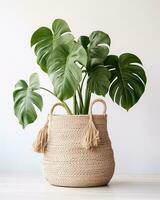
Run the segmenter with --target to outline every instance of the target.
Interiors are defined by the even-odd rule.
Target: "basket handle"
[[[48,128],[49,118],[49,114],[46,122],[42,129],[41,128],[33,144],[33,147],[34,151],[38,152],[39,153],[44,153],[46,149],[48,141]],[[66,110],[67,114],[70,114],[69,111],[68,111],[63,103],[57,102],[59,103],[54,104],[50,111],[50,114],[52,114],[54,110],[57,106],[61,106],[62,107]]]
[[[103,105],[103,110],[102,114],[105,116],[107,108],[105,101],[101,99],[97,99],[93,101],[92,101],[89,108],[89,120],[85,128],[84,129],[84,137],[82,142],[82,146],[86,149],[90,149],[94,147],[97,147],[99,144],[100,140],[99,131],[96,127],[94,123],[94,120],[92,114],[92,109],[94,104],[98,102],[102,103]]]
[[[92,113],[93,105],[98,102],[102,103],[103,105],[103,110],[102,114],[104,114],[105,115],[107,110],[107,106],[105,101],[102,99],[96,99],[92,101],[89,108],[89,114],[92,115]]]
[[[63,107],[68,115],[70,115],[69,111],[68,111],[63,103],[57,102],[59,103],[55,103],[52,107],[50,111],[50,114],[53,114],[54,109],[58,106],[59,106]]]

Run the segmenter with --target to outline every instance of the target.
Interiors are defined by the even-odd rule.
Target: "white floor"
[[[41,176],[35,175],[10,175],[0,174],[0,200],[91,200],[134,200],[160,200],[160,177],[154,176],[115,176],[112,180],[109,186],[104,187],[90,188],[69,188],[50,186]]]

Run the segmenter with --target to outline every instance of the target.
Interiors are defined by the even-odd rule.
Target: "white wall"
[[[32,72],[39,72],[42,85],[52,88],[47,76],[39,69],[36,63],[34,54],[30,47],[30,38],[33,32],[40,26],[50,26],[54,18],[63,18],[69,23],[73,32],[76,37],[83,34],[88,34],[95,30],[102,30],[108,33],[112,39],[111,52],[117,54],[128,52],[136,53],[142,59],[148,77],[148,81],[145,93],[137,105],[127,113],[123,109],[112,103],[108,96],[106,98],[108,109],[109,120],[108,127],[112,141],[115,154],[116,164],[116,173],[121,174],[155,174],[160,173],[160,119],[159,115],[160,111],[160,23],[160,1],[155,0],[80,0],[6,0],[0,2],[0,22],[1,26],[0,37],[0,53],[1,57],[0,62],[1,75],[0,80],[0,105],[1,109],[0,118],[0,172],[8,171],[12,172],[21,171],[41,172],[41,155],[32,152],[31,145],[34,138],[38,130],[42,125],[51,106],[57,100],[48,95],[45,96],[45,105],[42,113],[40,113],[37,121],[23,130],[18,123],[13,113],[12,91],[15,83],[20,79],[27,79]],[[97,107],[96,112],[99,112]]]

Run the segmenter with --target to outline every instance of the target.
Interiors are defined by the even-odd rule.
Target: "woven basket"
[[[43,163],[44,167],[44,175],[50,184],[62,186],[77,187],[82,187],[99,186],[108,184],[113,175],[115,165],[113,153],[110,140],[108,135],[107,128],[106,103],[102,100],[98,99],[93,101],[90,107],[89,115],[53,115],[53,111],[55,107],[59,105],[64,106],[60,103],[56,104],[53,107],[49,116],[48,131],[47,144],[45,147]],[[103,114],[99,115],[92,115],[92,108],[94,103],[99,102],[103,103],[104,107]]]

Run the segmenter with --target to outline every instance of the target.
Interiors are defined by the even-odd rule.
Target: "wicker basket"
[[[53,109],[58,105],[63,105],[59,103],[54,105],[49,116],[48,132],[47,145],[45,149],[43,162],[44,168],[44,175],[50,184],[62,186],[77,187],[82,187],[99,186],[108,184],[113,175],[115,165],[113,153],[110,140],[108,135],[107,128],[106,103],[102,100],[98,99],[91,104],[90,109],[90,115],[53,115]],[[94,103],[98,102],[99,101],[104,104],[104,109],[103,114],[99,115],[92,115],[92,108]],[[87,129],[92,129],[88,132],[87,133]],[[96,128],[96,133],[93,129]],[[95,135],[92,134],[95,132]]]

